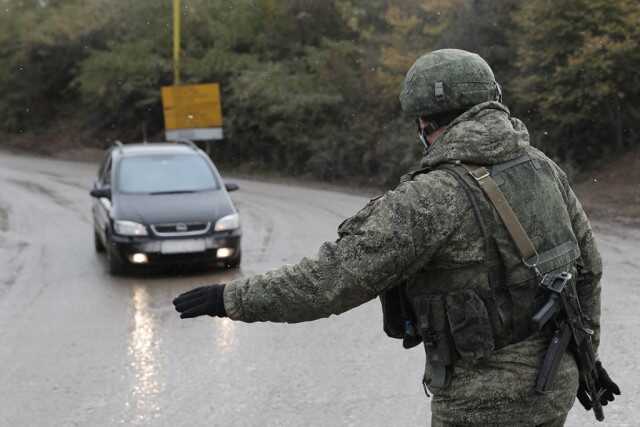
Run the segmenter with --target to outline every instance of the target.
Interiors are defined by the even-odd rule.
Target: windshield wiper
[[[161,191],[148,193],[151,195],[161,195],[180,194],[185,194],[194,193],[197,191],[191,190],[176,190],[172,191]]]

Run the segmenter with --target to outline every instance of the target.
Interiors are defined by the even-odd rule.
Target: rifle
[[[580,391],[578,397],[587,410],[592,408],[597,421],[604,421],[604,415],[602,406],[613,400],[613,394],[620,394],[620,390],[611,380],[597,358],[593,349],[592,338],[594,331],[586,327],[584,317],[576,291],[572,281],[572,275],[567,272],[546,274],[540,284],[549,294],[549,298],[545,304],[532,318],[535,328],[539,331],[552,320],[555,328],[553,336],[545,355],[542,366],[537,376],[535,390],[539,393],[545,393],[554,378],[561,360],[567,348],[573,353],[578,367],[581,386],[585,388],[581,396]]]

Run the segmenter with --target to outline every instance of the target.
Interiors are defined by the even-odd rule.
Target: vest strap
[[[540,265],[564,256],[571,254],[575,254],[572,258],[577,258],[580,253],[580,249],[577,243],[572,240],[566,242],[547,251],[543,252],[539,254],[538,265]]]

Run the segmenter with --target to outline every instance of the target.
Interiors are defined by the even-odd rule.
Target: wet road
[[[111,278],[104,259],[93,252],[89,191],[97,168],[94,164],[30,158],[0,152],[0,426],[214,425],[219,426],[423,426],[430,412],[420,384],[424,356],[421,349],[403,351],[399,344],[382,336],[379,304],[376,300],[339,317],[298,325],[257,324],[249,325],[218,319],[178,320],[170,301],[175,295],[199,284],[227,281],[238,275],[251,275],[313,254],[324,240],[334,240],[336,226],[366,203],[366,198],[325,191],[239,180],[241,190],[233,195],[244,222],[243,269],[235,272],[203,272],[168,276]],[[598,235],[607,268],[604,289],[602,356],[614,372],[625,394],[619,405],[607,410],[608,425],[636,425],[640,414],[640,357],[640,232],[598,224]],[[576,406],[569,417],[568,426],[596,425],[591,416]]]

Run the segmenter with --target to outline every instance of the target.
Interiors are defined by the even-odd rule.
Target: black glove
[[[592,409],[593,406],[591,398],[588,394],[584,382],[580,378],[579,387],[577,393],[577,397],[580,402],[584,408],[588,411]]]
[[[605,390],[601,398],[601,403],[604,407],[608,402],[616,400],[615,399],[614,395],[621,395],[621,392],[617,384],[613,382],[599,360],[596,363],[596,369],[598,376],[598,384],[600,388]]]
[[[600,399],[601,406],[605,406],[610,402],[615,400],[614,395],[621,395],[621,392],[617,384],[613,382],[599,360],[596,363],[596,371],[598,379],[596,385],[597,390],[604,390],[604,391]],[[587,411],[593,408],[592,398],[588,393],[584,383],[581,379],[576,397]]]
[[[180,313],[180,319],[191,318],[203,315],[217,316],[222,317],[227,317],[224,305],[223,296],[225,284],[214,284],[214,285],[199,287],[180,295],[173,300],[174,307]]]

